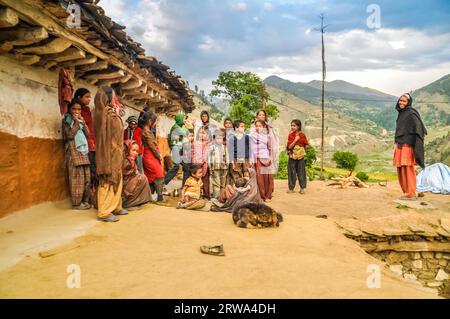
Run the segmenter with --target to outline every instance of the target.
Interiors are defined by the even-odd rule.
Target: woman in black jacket
[[[396,145],[394,153],[393,164],[397,167],[397,171],[399,182],[404,194],[401,199],[411,200],[416,198],[416,177],[414,165],[418,165],[424,168],[424,137],[428,133],[417,110],[412,107],[412,98],[410,94],[406,93],[401,96],[396,104],[396,108],[398,115],[396,124],[395,141]]]

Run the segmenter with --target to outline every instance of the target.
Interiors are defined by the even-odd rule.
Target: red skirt
[[[393,158],[393,165],[397,167],[406,166],[414,166],[416,163],[413,146],[407,144],[403,144],[401,148],[396,144],[396,145]]]
[[[143,159],[143,163],[144,173],[145,174],[147,178],[149,183],[153,182],[157,179],[165,177],[164,176],[163,171],[161,163],[155,156],[150,149],[144,147]]]

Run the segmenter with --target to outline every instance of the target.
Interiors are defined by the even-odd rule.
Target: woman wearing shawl
[[[122,208],[122,175],[123,153],[123,122],[114,103],[114,92],[111,87],[102,86],[98,91],[95,97],[94,124],[95,128],[96,160],[97,175],[99,179],[98,198],[98,220],[108,222],[114,222],[120,220],[114,215],[125,215],[129,213]]]
[[[273,161],[272,155],[273,153],[273,146],[272,144],[273,140],[271,137],[269,129],[263,120],[257,120],[255,123],[255,130],[250,135],[251,160],[254,164],[254,168],[256,171],[259,192],[262,199],[267,202],[271,200],[274,189],[274,181],[272,173]]]
[[[65,145],[65,165],[66,166],[73,209],[88,209],[91,207],[89,203],[90,185],[90,164],[88,156],[89,152],[87,138],[89,135],[89,130],[84,120],[81,115],[81,105],[75,102],[71,102],[68,106],[68,112],[64,116],[62,123],[63,140]]]
[[[164,180],[165,185],[169,184],[172,179],[177,175],[181,162],[181,154],[183,139],[187,137],[188,130],[184,126],[184,115],[180,113],[175,116],[175,123],[172,127],[169,134],[169,146],[172,152],[172,156],[173,164],[171,168],[167,173]]]
[[[249,180],[245,186],[245,188],[249,188],[248,192],[243,193],[239,192],[235,192],[225,203],[225,204],[220,207],[214,206],[210,209],[213,211],[220,212],[228,212],[232,213],[234,209],[242,205],[249,203],[263,203],[263,200],[261,198],[258,187],[255,170],[252,168],[248,168],[249,176]]]
[[[264,170],[265,174],[272,175],[268,179],[269,184],[273,185],[273,174],[277,174],[278,164],[279,144],[278,137],[273,126],[269,120],[267,114],[266,110],[259,110],[256,114],[256,120],[252,126],[250,131],[254,133],[256,131],[256,121],[261,121],[265,122],[265,128],[267,132],[268,138],[268,145],[270,145],[270,149],[268,149],[269,152],[270,162],[268,166],[264,166]],[[270,200],[275,187],[271,187],[271,191],[269,192],[267,196],[261,195],[263,198],[266,197],[266,200]]]
[[[416,199],[416,177],[414,165],[418,164],[420,167],[424,168],[424,137],[428,133],[417,110],[412,107],[412,97],[407,93],[400,97],[396,105],[396,109],[398,113],[396,124],[395,141],[396,145],[394,153],[393,164],[397,167],[398,179],[404,195],[400,199],[409,200]]]
[[[138,171],[136,163],[136,159],[139,151],[139,145],[135,141],[129,140],[125,140],[125,156],[122,169],[123,175],[123,206],[125,208],[138,206],[146,203],[151,200],[151,191],[146,176]]]
[[[157,144],[156,138],[151,130],[155,123],[157,118],[155,113],[151,112],[147,112],[142,115],[141,119],[141,123],[143,127],[142,136],[142,143],[144,148],[143,157],[143,162],[144,172],[150,184],[157,194],[157,202],[163,202],[163,190],[164,176],[161,163],[161,156],[158,149]]]
[[[124,141],[129,140],[133,140],[133,134],[136,129],[138,124],[138,120],[136,116],[129,116],[126,121],[128,125],[128,126],[124,131]]]

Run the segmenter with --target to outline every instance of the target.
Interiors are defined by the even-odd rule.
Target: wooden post
[[[324,16],[322,13],[320,16],[321,22],[321,26],[320,30],[321,34],[322,56],[322,81],[321,104],[322,111],[321,128],[321,170],[320,177],[323,181],[324,177],[323,171],[324,159],[324,138],[325,126],[324,122],[325,122],[324,99],[324,86],[326,75],[325,51],[324,40],[324,36],[325,30],[328,25],[324,27],[323,21],[324,23]]]

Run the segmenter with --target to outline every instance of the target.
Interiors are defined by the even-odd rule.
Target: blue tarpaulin
[[[438,163],[428,166],[418,174],[417,179],[417,192],[430,192],[440,194],[450,194],[450,168],[444,164],[440,163]]]

